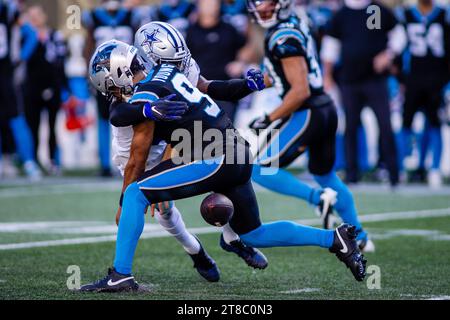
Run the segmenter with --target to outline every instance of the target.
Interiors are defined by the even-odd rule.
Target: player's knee
[[[127,201],[131,201],[138,202],[136,201],[148,202],[144,195],[139,188],[138,184],[136,182],[131,184],[127,187],[127,188],[124,194],[124,203]]]

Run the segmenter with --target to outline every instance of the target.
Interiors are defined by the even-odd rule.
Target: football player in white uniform
[[[185,63],[187,67],[185,73],[189,81],[203,92],[208,93],[211,97],[221,100],[238,100],[256,91],[264,89],[261,71],[253,70],[249,71],[246,79],[237,79],[226,81],[209,81],[200,75],[200,68],[191,56],[188,49],[180,53],[185,56]],[[186,251],[191,254],[197,253],[200,247],[197,240],[193,242],[193,237],[186,229],[182,218],[177,208],[171,202],[170,205],[160,206],[160,209],[170,208],[166,210],[152,210],[159,223],[180,242]],[[126,176],[125,170],[130,156],[131,143],[134,131],[132,126],[121,127],[120,121],[123,120],[123,115],[112,107],[111,114],[111,121],[113,125],[113,161],[119,169],[122,175]],[[159,37],[177,36],[176,29],[169,24],[158,22],[152,22],[141,27],[136,34],[135,43],[140,50],[140,54],[144,61],[147,70],[151,70],[154,61],[150,57],[149,45]],[[226,225],[223,229],[223,237],[221,237],[221,247],[227,251],[236,253],[240,257],[251,267],[262,269],[267,266],[267,260],[259,251],[245,245],[230,227]],[[152,146],[149,153],[145,169],[148,170],[170,157],[171,151],[163,140]],[[160,50],[158,54],[163,59],[171,59],[178,58],[173,50]],[[116,220],[119,220],[121,211],[119,207]],[[125,181],[132,181],[134,177],[126,177]],[[159,32],[165,32],[165,34],[155,35]],[[168,49],[173,48],[172,46],[167,46]]]

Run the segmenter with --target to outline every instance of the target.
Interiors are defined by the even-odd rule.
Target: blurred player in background
[[[68,88],[68,84],[65,72],[66,47],[64,38],[61,32],[51,29],[47,23],[47,16],[42,7],[37,4],[28,8],[27,13],[27,18],[35,29],[38,36],[38,44],[34,49],[31,56],[26,65],[26,79],[24,91],[25,112],[26,118],[32,132],[35,146],[35,156],[37,160],[37,151],[39,144],[39,128],[41,121],[41,113],[44,108],[48,111],[49,139],[48,143],[49,147],[49,157],[51,164],[48,171],[53,174],[58,174],[60,171],[60,161],[57,143],[55,128],[57,114],[61,105],[61,100],[62,90]]]
[[[182,33],[183,36],[186,36],[186,32],[195,15],[196,5],[190,1],[186,0],[166,0],[161,2],[161,4],[156,8],[155,13],[153,20],[156,21],[160,21],[169,23]]]
[[[40,179],[42,174],[36,162],[35,154],[32,135],[24,117],[19,107],[13,82],[15,65],[12,59],[12,32],[15,25],[19,24],[22,41],[20,47],[19,62],[28,60],[37,43],[37,38],[36,34],[30,25],[19,22],[20,13],[14,1],[6,1],[0,0],[0,126],[7,127],[11,130],[16,150],[22,162],[26,175],[34,180]],[[1,162],[0,164],[0,173],[1,171]]]
[[[103,43],[112,39],[116,39],[130,44],[133,43],[133,38],[135,31],[139,28],[140,18],[136,11],[124,8],[121,0],[102,0],[101,6],[90,11],[85,12],[83,16],[83,23],[88,32],[87,44],[85,50],[86,61],[89,61],[91,55],[96,47]],[[98,94],[96,95],[98,115],[98,135],[99,155],[101,167],[101,175],[106,177],[111,176],[110,151],[110,144],[109,109],[109,103],[103,95]]]
[[[269,135],[268,142],[260,146],[257,155],[252,177],[255,182],[271,190],[287,195],[297,197],[319,207],[325,227],[330,227],[327,222],[330,211],[330,205],[334,205],[344,222],[355,225],[359,233],[358,238],[360,248],[366,251],[374,251],[374,246],[359,222],[352,194],[333,169],[335,161],[335,138],[337,126],[337,113],[333,102],[323,89],[322,71],[319,65],[314,41],[306,23],[293,14],[291,0],[247,0],[248,9],[258,24],[267,29],[265,42],[266,54],[264,61],[267,86],[274,86],[283,101],[274,111],[252,121],[250,127],[255,130],[278,129],[278,143]],[[307,150],[309,157],[309,170],[318,184],[325,189],[313,189],[284,169]],[[262,167],[273,167],[281,167],[274,175],[265,175]],[[337,203],[335,198],[337,193]]]
[[[440,187],[442,183],[440,168],[442,149],[441,121],[439,112],[444,105],[444,88],[450,80],[450,11],[434,4],[434,0],[419,0],[417,6],[413,6],[397,11],[400,20],[406,28],[408,40],[407,55],[404,60],[405,98],[403,110],[403,142],[407,145],[411,145],[412,133],[412,124],[414,116],[419,110],[424,112],[428,129],[423,133],[422,145],[427,138],[433,154],[433,158],[430,170],[428,174],[428,181],[431,187]],[[425,161],[427,153],[425,149],[418,167],[414,174],[419,181],[425,181],[426,177]]]

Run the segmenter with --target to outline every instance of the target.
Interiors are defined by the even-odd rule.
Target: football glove
[[[252,91],[260,91],[264,89],[265,89],[264,77],[263,73],[259,70],[253,69],[249,69],[246,75],[247,85]]]
[[[254,130],[263,130],[267,128],[271,123],[271,119],[270,121],[269,115],[265,114],[266,115],[257,118],[252,121],[249,125],[250,128]]]
[[[146,118],[154,121],[173,121],[180,120],[185,113],[188,109],[188,106],[186,102],[178,101],[172,101],[176,96],[176,94],[173,94],[152,102],[147,102],[144,106],[143,114]]]

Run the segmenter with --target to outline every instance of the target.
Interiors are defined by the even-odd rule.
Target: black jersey
[[[155,139],[165,141],[173,146],[180,142],[173,139],[172,133],[178,129],[186,129],[190,134],[192,146],[198,143],[199,140],[203,141],[203,134],[209,129],[217,129],[222,133],[222,137],[226,137],[227,129],[234,129],[231,121],[220,107],[207,95],[202,93],[195,87],[191,84],[184,74],[179,71],[174,65],[168,64],[162,64],[154,68],[146,80],[137,85],[134,95],[129,102],[132,103],[140,103],[165,97],[172,94],[176,94],[176,100],[180,101],[184,101],[188,104],[189,109],[183,116],[181,120],[170,122],[157,122],[155,130]]]
[[[107,11],[105,8],[98,8],[91,11],[85,12],[83,16],[83,23],[86,28],[93,31],[93,35],[97,47],[104,42],[114,39],[124,42],[128,44],[133,44],[134,40],[134,33],[138,30],[140,19],[136,11],[129,10],[122,8],[112,13]]]
[[[296,16],[291,16],[290,18],[280,22],[275,26],[269,29],[265,38],[265,51],[264,66],[270,77],[274,86],[282,99],[290,89],[290,85],[285,76],[281,61],[284,58],[296,56],[300,56],[304,57],[307,63],[309,72],[308,77],[309,84],[312,96],[323,94],[323,79],[322,74],[318,60],[316,46],[310,32],[309,28],[306,23],[302,21]]]
[[[436,5],[432,11],[426,17],[420,12],[416,6],[414,6],[398,11],[399,20],[404,24],[407,33],[408,41],[408,49],[405,67],[405,72],[411,76],[423,78],[424,76],[439,77],[448,77],[450,65],[450,10],[446,10]]]
[[[0,1],[0,70],[4,70],[12,68],[11,53],[11,39],[12,29],[19,16],[19,12],[13,2],[7,2]]]

